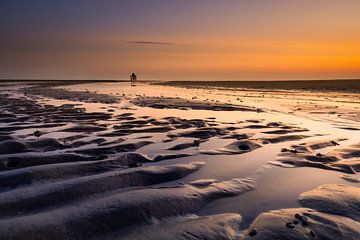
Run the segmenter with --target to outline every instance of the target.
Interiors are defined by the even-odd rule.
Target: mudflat
[[[201,82],[141,83],[134,87],[125,82],[108,81],[102,82],[81,81],[57,82],[28,81],[3,83],[0,87],[0,213],[0,239],[229,239],[360,239],[360,217],[360,159],[359,80],[347,81],[333,81],[326,89],[326,81],[308,82],[300,86],[299,82],[213,82]]]

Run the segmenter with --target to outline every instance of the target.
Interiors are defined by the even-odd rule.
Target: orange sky
[[[0,28],[3,37],[0,41],[0,78],[73,79],[126,79],[133,70],[143,79],[168,80],[247,80],[360,78],[360,1],[355,0],[341,1],[334,0],[302,1],[291,0],[217,1],[166,1],[156,0],[151,3],[139,0],[131,1],[103,1],[91,0],[86,3],[82,0],[61,2],[37,0],[35,4],[29,4],[24,8],[25,1],[16,1],[12,4],[0,4],[0,11],[4,11],[0,20],[3,24]]]

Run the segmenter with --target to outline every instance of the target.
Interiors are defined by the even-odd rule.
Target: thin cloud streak
[[[126,43],[135,44],[153,45],[176,45],[173,43],[165,42],[149,41],[126,41]]]

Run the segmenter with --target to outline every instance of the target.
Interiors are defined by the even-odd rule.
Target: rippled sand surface
[[[356,239],[360,237],[359,218],[360,144],[359,93],[313,92],[295,90],[276,90],[268,91],[248,89],[190,88],[144,84],[134,87],[122,82],[70,84],[70,85],[29,83],[5,84],[0,87],[0,223],[0,239],[239,239],[243,238],[256,239]]]

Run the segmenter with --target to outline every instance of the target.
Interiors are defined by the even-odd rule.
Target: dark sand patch
[[[31,151],[26,145],[25,143],[15,140],[5,140],[7,141],[2,141],[0,144],[0,154],[6,154],[19,153]]]
[[[8,156],[0,158],[0,171],[4,171],[26,167],[33,166],[48,164],[62,163],[71,162],[88,161],[97,159],[94,157],[90,157],[78,154],[70,153],[52,153],[48,154],[42,153],[30,153],[28,154],[21,154],[14,156]]]
[[[350,175],[349,175],[343,174],[345,175],[341,175],[340,177],[345,180],[352,183],[360,183],[360,179],[354,176]]]
[[[166,149],[168,150],[172,150],[172,151],[188,149],[189,148],[197,148],[201,145],[200,144],[207,141],[207,139],[203,139],[199,140],[195,140],[182,143],[176,145]]]
[[[359,239],[360,235],[359,222],[345,217],[318,212],[314,210],[305,208],[295,208],[291,209],[285,209],[272,211],[264,213],[257,217],[255,221],[245,233],[244,239],[264,240],[275,239],[293,240],[312,239],[326,239],[330,240],[347,239]],[[306,219],[304,223],[297,218]]]
[[[356,144],[351,146],[347,148],[345,148],[339,149],[334,152],[334,154],[337,154],[341,156],[341,157],[345,159],[360,158],[360,144]]]
[[[302,208],[284,209],[267,212],[259,215],[244,234],[243,239],[321,239],[337,240],[338,239],[360,239],[360,192],[359,188],[344,185],[328,184],[311,191],[303,193],[300,197],[300,203],[306,207],[311,208]]]
[[[34,212],[51,207],[84,198],[88,198],[92,195],[99,194],[118,189],[133,186],[146,186],[156,184],[181,178],[194,172],[201,168],[205,164],[201,162],[195,162],[197,163],[172,165],[164,166],[149,167],[121,170],[114,170],[104,173],[87,176],[61,181],[18,189],[0,193],[0,209],[3,218],[6,215],[22,215],[30,212]]]
[[[326,184],[328,185],[323,185],[318,188],[314,190],[303,193],[300,197],[300,202],[303,206],[314,209],[321,212],[325,212],[331,214],[339,215],[350,218],[360,222],[360,188],[339,184]],[[360,227],[358,230],[360,231]]]
[[[263,144],[267,144],[271,143],[271,144],[284,142],[291,141],[295,141],[310,137],[312,136],[304,135],[283,135],[281,136],[276,136],[272,137],[260,138]]]
[[[234,133],[224,136],[222,136],[221,139],[232,139],[241,140],[248,139],[254,135],[255,134],[249,133],[243,133],[245,134],[239,133]]]
[[[7,94],[0,94],[0,104],[1,108],[16,116],[16,121],[12,123],[17,125],[10,125],[0,128],[0,131],[14,131],[33,128],[37,129],[46,128],[50,128],[62,126],[67,123],[86,122],[93,122],[101,120],[109,120],[112,116],[111,114],[98,112],[86,113],[83,108],[79,108],[72,104],[65,104],[60,106],[46,105],[39,104],[37,101],[25,98],[14,98]]]
[[[154,219],[162,220],[166,218],[194,213],[200,210],[205,204],[220,198],[232,196],[243,193],[252,189],[252,185],[247,182],[240,179],[235,179],[231,180],[212,184],[204,188],[197,188],[187,185],[163,188],[144,189],[122,192],[105,197],[82,202],[82,205],[68,205],[51,211],[41,212],[36,214],[11,218],[7,218],[6,221],[0,221],[0,238],[4,240],[11,239],[25,239],[29,240],[34,239],[51,239],[55,240],[62,239],[83,239],[110,232],[122,228],[142,224],[149,224]]]
[[[195,138],[202,139],[207,139],[212,137],[219,136],[227,135],[230,132],[226,130],[221,128],[207,127],[203,128],[199,128],[194,130],[184,131],[179,133],[167,135],[172,138],[181,137]]]
[[[147,145],[155,143],[151,141],[138,141],[140,142],[132,143],[128,143],[113,145],[109,146],[89,147],[84,148],[77,150],[73,151],[76,153],[91,155],[95,155],[95,156],[103,154],[115,154],[121,152],[132,152],[137,150]]]
[[[310,130],[303,128],[292,128],[290,129],[281,129],[277,130],[265,131],[262,133],[269,134],[281,134],[279,135],[286,134],[300,132],[305,132]]]
[[[141,226],[129,232],[122,235],[121,232],[112,233],[104,237],[95,238],[93,239],[106,240],[126,239],[133,240],[137,239],[158,240],[166,240],[170,239],[177,240],[200,239],[213,240],[227,240],[236,238],[237,231],[241,223],[241,216],[238,214],[232,214],[222,214],[197,217],[178,218],[166,220],[159,223],[148,226]]]
[[[74,126],[64,129],[60,130],[63,132],[67,132],[84,133],[89,133],[103,131],[107,130],[107,128],[102,126],[94,125],[77,125],[79,126]]]
[[[324,154],[314,152],[314,150],[318,150],[323,148],[339,146],[338,142],[345,139],[339,139],[335,140],[326,140],[314,142],[305,143],[297,145],[293,145],[291,149],[283,149],[279,156],[278,161],[286,165],[277,165],[286,167],[288,164],[299,167],[305,167],[303,166],[320,168],[329,170],[340,171],[346,173],[355,173],[360,171],[360,161],[358,158],[360,155],[359,145],[354,145],[350,147],[346,148],[342,148],[331,151]]]
[[[249,152],[261,147],[262,146],[255,141],[251,140],[241,140],[239,141],[235,141],[229,144],[222,148],[214,149],[215,150],[199,151],[203,154],[212,155],[226,155],[241,154]]]
[[[121,100],[117,97],[105,94],[101,94],[93,92],[85,91],[72,91],[64,89],[48,87],[44,87],[34,86],[35,87],[24,88],[23,91],[25,95],[30,95],[41,96],[58,99],[63,100],[77,101],[91,103],[99,103],[110,104],[117,103]]]
[[[138,153],[125,153],[120,156],[113,159],[98,160],[88,159],[89,161],[84,161],[61,163],[53,163],[50,156],[48,159],[48,164],[31,166],[17,169],[0,172],[0,187],[1,191],[14,189],[21,186],[54,181],[77,177],[87,176],[93,174],[101,174],[110,171],[128,168],[130,166],[140,166],[144,163],[148,163],[190,156],[187,154],[181,154],[177,153],[171,154],[163,154],[157,155],[152,158],[146,156]],[[44,155],[44,159],[46,162],[46,158]],[[62,157],[69,157],[66,155]]]
[[[130,129],[127,127],[119,129],[119,127],[116,128],[119,130],[115,130],[108,133],[102,133],[98,136],[109,137],[124,136],[139,133],[160,133],[167,132],[175,130],[175,128],[169,126],[151,127],[137,128],[137,125],[136,128],[132,128]]]
[[[246,106],[239,106],[235,105],[225,104],[210,103],[184,99],[178,98],[171,98],[149,97],[138,98],[133,100],[132,102],[137,105],[144,107],[148,107],[161,109],[165,109],[170,108],[187,110],[186,109],[202,110],[223,111],[242,111],[261,112],[262,110]]]

